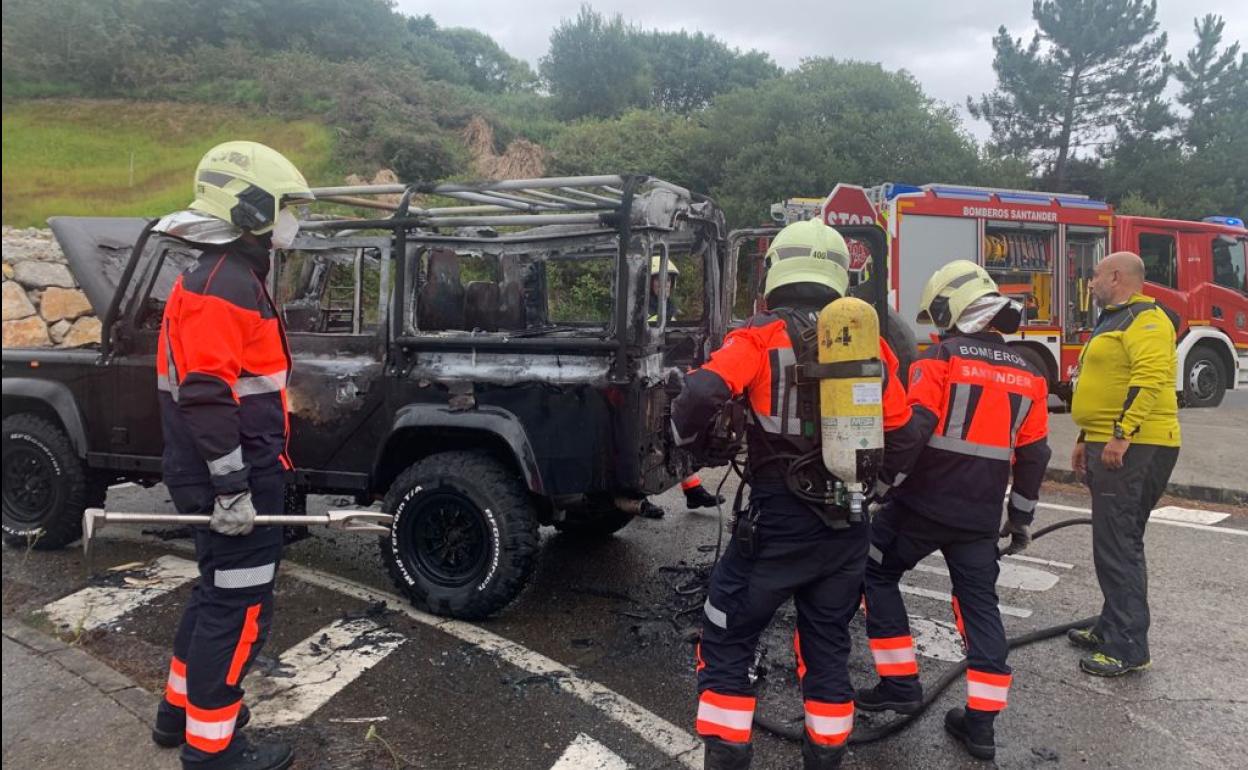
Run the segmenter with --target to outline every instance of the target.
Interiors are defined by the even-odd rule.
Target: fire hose
[[[878,741],[900,731],[916,720],[932,705],[951,684],[966,672],[968,665],[966,659],[942,674],[933,685],[924,688],[925,693],[919,709],[912,714],[899,716],[891,721],[864,729],[855,729],[847,741],[852,745],[861,745]],[[1091,627],[1097,620],[1096,616],[1040,629],[1007,639],[1009,650],[1058,636],[1071,629]],[[759,727],[781,738],[801,742],[805,730],[799,725],[791,724],[756,710],[753,722]],[[1088,517],[1078,517],[1061,521],[1038,530],[1032,534],[1033,541],[1058,530],[1077,525],[1091,525],[1092,519]]]

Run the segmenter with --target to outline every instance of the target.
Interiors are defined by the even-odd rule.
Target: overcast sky
[[[916,76],[930,96],[955,105],[969,129],[981,139],[987,135],[986,125],[976,125],[965,111],[965,97],[993,89],[991,38],[1003,23],[1014,36],[1029,40],[1034,30],[1030,0],[878,0],[805,2],[756,0],[594,0],[594,9],[609,14],[619,13],[642,28],[702,30],[738,48],[766,50],[782,67],[794,67],[805,57],[826,56],[876,61],[891,69],[905,68]],[[536,65],[548,48],[550,31],[564,18],[575,17],[581,0],[397,0],[398,10],[411,15],[430,13],[440,26],[468,26],[486,32],[511,53]],[[1179,59],[1193,44],[1192,20],[1207,13],[1220,14],[1228,22],[1223,44],[1237,40],[1248,44],[1248,4],[1243,0],[1158,0],[1160,28],[1169,33],[1171,55]]]

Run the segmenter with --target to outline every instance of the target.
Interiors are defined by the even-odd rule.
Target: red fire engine
[[[1097,317],[1088,286],[1094,265],[1110,251],[1126,250],[1141,254],[1148,272],[1145,292],[1179,315],[1177,388],[1187,406],[1216,406],[1227,390],[1248,385],[1248,229],[1236,218],[1214,217],[1198,222],[1115,215],[1109,204],[1080,196],[937,184],[916,187],[891,183],[868,189],[841,184],[816,208],[811,199],[793,199],[772,207],[772,217],[781,223],[820,214],[830,226],[878,224],[888,232],[890,273],[889,298],[900,317],[913,324],[920,293],[928,277],[942,265],[956,258],[975,259],[991,273],[1002,289],[1025,305],[1025,323],[1009,341],[1049,377],[1053,392],[1068,399],[1071,375]],[[859,271],[866,265],[866,250],[851,242],[852,268]],[[919,340],[926,340],[932,329],[914,329]]]

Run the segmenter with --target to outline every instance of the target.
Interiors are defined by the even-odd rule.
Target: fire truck
[[[1023,303],[1026,319],[1009,341],[1049,378],[1052,393],[1069,400],[1071,376],[1097,317],[1088,286],[1094,265],[1108,253],[1122,249],[1140,254],[1146,264],[1145,292],[1179,316],[1177,389],[1185,406],[1203,407],[1219,405],[1226,390],[1248,386],[1248,230],[1238,217],[1210,217],[1200,222],[1116,215],[1109,204],[1085,196],[939,184],[918,185],[888,184],[865,188],[841,184],[825,199],[791,199],[772,207],[772,218],[781,223],[817,215],[833,226],[874,223],[887,230],[889,255],[889,301],[900,317],[913,324],[922,287],[933,272],[951,259],[972,258],[987,269],[1002,289]],[[851,242],[852,269],[867,270],[866,248]],[[932,329],[915,329],[922,348]]]

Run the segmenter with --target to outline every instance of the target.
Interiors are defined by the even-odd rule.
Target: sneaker
[[[724,503],[726,499],[722,496],[711,494],[702,484],[685,490],[686,503],[688,509],[707,508],[713,508]]]
[[[663,508],[654,504],[648,500],[643,500],[640,505],[638,511],[638,515],[643,518],[652,519],[660,519],[664,518],[666,512]]]
[[[860,689],[856,691],[854,698],[855,705],[860,711],[875,712],[890,710],[902,714],[909,715],[918,714],[922,707],[921,692],[920,697],[914,698],[900,697],[882,682],[871,689]]]
[[[992,718],[970,718],[966,708],[956,707],[947,712],[945,718],[945,727],[948,732],[963,743],[970,754],[978,759],[991,760],[995,757],[995,742]],[[980,715],[985,712],[975,712]]]
[[[1085,650],[1096,651],[1103,645],[1104,641],[1090,629],[1071,629],[1067,631],[1067,639],[1074,646]]]
[[[162,702],[162,706],[158,711],[151,737],[154,743],[163,748],[177,748],[185,742],[185,711],[167,706]],[[248,724],[250,720],[250,712],[247,706],[242,704],[234,726],[237,731]]]
[[[1130,664],[1102,653],[1098,652],[1080,659],[1079,667],[1082,671],[1093,676],[1106,677],[1118,677],[1132,672],[1145,670],[1151,666],[1151,661],[1147,661],[1137,664]]]

